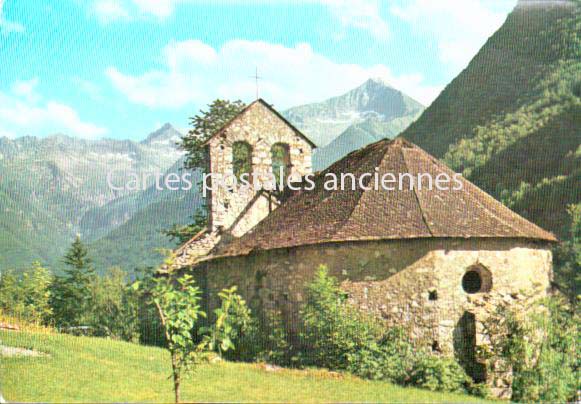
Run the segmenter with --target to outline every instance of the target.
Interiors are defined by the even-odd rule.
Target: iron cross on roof
[[[258,69],[256,66],[255,70],[255,74],[254,76],[250,76],[250,78],[254,78],[255,79],[256,91],[256,99],[259,99],[259,91],[258,80],[263,78],[258,75]]]

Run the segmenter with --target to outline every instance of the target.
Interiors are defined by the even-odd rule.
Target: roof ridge
[[[351,219],[361,200],[363,196],[367,191],[361,189],[359,192],[359,196],[357,201],[350,210],[349,214],[347,216],[343,221],[343,222],[337,229],[336,234],[342,230]],[[377,163],[376,162],[376,167],[380,166],[386,157],[387,152],[387,148],[392,144],[393,140],[391,140],[386,142],[385,146],[381,153],[381,157]],[[374,145],[386,139],[382,139],[381,141],[375,142],[372,144]],[[370,146],[369,144],[365,149]]]
[[[259,102],[259,98],[244,107],[234,116],[229,120],[218,130],[207,139],[203,144],[204,145],[205,145],[209,144],[210,140],[222,133],[231,125],[244,114],[247,112],[250,107]]]
[[[317,145],[309,138],[304,134],[294,125],[289,121],[270,104],[263,99],[259,98],[254,102],[258,102],[262,104],[273,113],[287,125],[300,136],[310,144],[313,148],[317,148]]]
[[[232,124],[246,113],[250,108],[256,104],[261,104],[264,106],[292,130],[310,144],[313,148],[317,148],[317,145],[297,128],[277,111],[268,103],[262,98],[258,98],[243,108],[233,117],[227,122],[218,130],[207,139],[203,144],[204,146],[209,144],[210,140],[211,140],[226,131]]]
[[[431,228],[424,211],[424,208],[417,193],[417,187],[412,186],[411,189],[413,193],[415,199],[418,205],[421,214],[422,220],[431,236],[435,238],[435,235]],[[399,152],[400,152],[405,165],[405,169],[409,172],[409,167],[407,158],[403,148],[399,148]],[[406,144],[408,143],[404,138],[402,144]]]

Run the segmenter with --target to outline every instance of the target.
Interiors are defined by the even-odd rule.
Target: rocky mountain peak
[[[148,135],[141,143],[146,145],[159,144],[175,145],[181,138],[182,134],[169,123],[166,123],[158,129]]]
[[[363,83],[360,87],[368,88],[372,89],[375,88],[379,89],[384,88],[388,88],[394,90],[395,90],[386,80],[380,77],[372,77],[367,80],[367,81]]]

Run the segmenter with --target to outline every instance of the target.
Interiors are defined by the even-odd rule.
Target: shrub
[[[251,312],[243,298],[236,293],[237,287],[235,286],[223,290],[218,294],[221,300],[221,306],[214,310],[215,317],[215,321],[211,326],[202,328],[200,332],[206,334],[205,338],[208,344],[209,349],[216,351],[222,356],[226,353],[230,353],[231,358],[241,357],[240,350],[248,347],[243,342],[245,335],[249,333],[252,324]]]
[[[129,284],[126,273],[119,268],[110,268],[105,276],[93,278],[90,288],[92,299],[92,303],[87,313],[85,313],[86,323],[92,330],[91,335],[104,336],[135,342],[139,341],[139,292]]]
[[[266,312],[262,321],[256,323],[255,333],[253,337],[256,350],[256,359],[261,362],[265,362],[281,366],[296,365],[296,358],[293,353],[293,347],[290,341],[289,336],[283,322],[282,313],[278,310],[271,310]]]
[[[49,301],[51,295],[50,288],[52,280],[52,274],[38,262],[34,262],[31,267],[26,269],[20,276],[11,271],[0,274],[0,310],[8,314],[30,322],[48,324],[51,318],[52,312]]]
[[[336,369],[349,369],[349,362],[364,355],[361,351],[373,345],[381,335],[381,328],[370,318],[346,302],[347,296],[339,287],[338,281],[333,277],[329,276],[326,266],[320,266],[313,281],[307,287],[307,301],[301,313],[303,324],[302,340],[307,350],[303,358],[304,364]],[[362,353],[358,357],[358,352]]]
[[[488,398],[491,397],[491,393],[490,388],[486,383],[475,383],[471,380],[470,379],[468,383],[466,386],[466,390],[469,394],[480,397],[484,398]]]
[[[420,356],[413,369],[411,373],[411,384],[434,391],[463,392],[466,386],[470,381],[464,370],[454,358],[449,358],[426,354]]]
[[[553,297],[540,302],[523,315],[521,312],[501,307],[496,314],[486,324],[491,340],[490,349],[487,353],[489,361],[503,360],[513,370],[513,401],[565,401],[573,399],[578,386],[580,361],[576,347],[579,337],[579,314],[567,304],[564,299]]]
[[[470,384],[471,380],[466,374],[464,370],[455,359],[442,357],[430,354],[423,350],[418,349],[412,344],[404,331],[399,328],[391,328],[379,343],[373,343],[350,356],[350,365],[348,370],[352,373],[361,377],[374,380],[382,380],[401,385],[412,385],[436,391],[462,392]]]
[[[390,328],[379,342],[373,341],[363,348],[349,355],[349,366],[348,370],[352,373],[364,378],[375,380],[383,380],[398,384],[407,384],[410,380],[410,375],[421,351],[417,351],[402,328]]]
[[[470,380],[460,365],[453,358],[444,358],[432,355],[414,346],[406,332],[400,328],[386,329],[376,320],[358,310],[347,302],[346,294],[341,291],[337,280],[329,275],[327,269],[323,266],[318,269],[313,281],[307,287],[307,301],[302,313],[304,325],[303,338],[307,345],[303,363],[339,370],[346,370],[363,378],[375,380],[383,380],[402,385],[413,385],[434,390],[457,392],[463,391]]]

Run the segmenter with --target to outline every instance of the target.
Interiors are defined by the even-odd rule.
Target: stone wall
[[[252,148],[252,170],[258,177],[260,181],[267,181],[272,170],[271,148],[276,142],[289,145],[291,169],[289,173],[295,177],[302,177],[312,172],[311,156],[312,152],[312,146],[266,106],[260,101],[254,103],[242,114],[232,122],[222,135],[212,138],[209,143],[210,169],[212,173],[233,174],[232,153],[232,147],[235,142],[242,141],[249,143]],[[252,188],[245,192],[240,186],[231,192],[226,189],[219,188],[212,192],[210,204],[210,218],[212,231],[219,227],[225,230],[229,230],[235,236],[240,236],[267,216],[270,210],[278,207],[276,203],[258,195]],[[244,212],[243,218],[238,217]]]
[[[388,325],[403,325],[417,343],[446,355],[453,355],[458,348],[458,333],[466,312],[475,317],[475,345],[484,344],[486,338],[482,333],[482,323],[500,302],[511,304],[526,295],[545,296],[550,284],[551,274],[551,253],[547,245],[512,239],[418,239],[414,240],[351,242],[305,246],[297,248],[258,252],[248,256],[213,260],[197,270],[204,274],[210,306],[217,306],[217,292],[224,287],[237,285],[241,293],[255,310],[280,310],[291,331],[296,331],[299,309],[304,300],[304,285],[311,279],[319,264],[327,265],[331,274],[339,279],[343,288],[349,293],[350,301],[364,310],[374,313]],[[475,265],[486,268],[492,276],[490,292],[470,294],[462,288],[462,279],[467,270]],[[494,375],[488,375],[488,381],[495,384]],[[498,385],[499,390],[510,388],[505,385]]]

